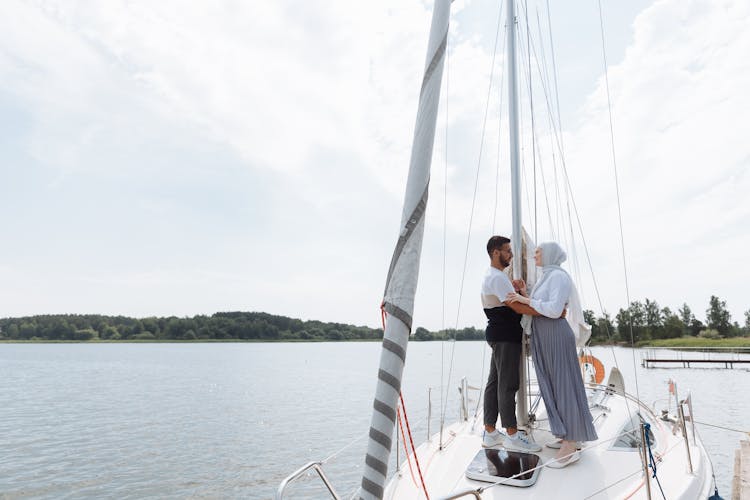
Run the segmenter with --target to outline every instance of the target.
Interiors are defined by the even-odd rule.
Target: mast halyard
[[[512,209],[512,232],[511,245],[514,258],[513,273],[513,279],[521,279],[523,275],[523,250],[522,240],[520,170],[520,147],[518,90],[516,35],[516,13],[514,0],[507,0],[507,31],[508,35],[507,44],[508,72],[510,150]],[[524,335],[522,342],[522,359],[520,365],[520,382],[517,397],[517,420],[519,425],[524,426],[528,425],[527,381],[528,377],[526,366],[527,343]]]
[[[399,237],[390,265],[385,291],[383,305],[389,317],[385,328],[365,462],[363,470],[359,497],[366,500],[383,498],[397,413],[397,407],[408,341],[412,326],[412,316],[419,269],[432,156],[441,83],[446,50],[451,0],[435,0],[423,80],[420,95]]]

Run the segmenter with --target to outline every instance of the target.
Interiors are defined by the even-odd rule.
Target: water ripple
[[[309,460],[321,460],[363,435],[368,428],[380,345],[376,343],[298,343],[292,344],[80,344],[0,345],[0,485],[0,499],[179,498],[270,498],[282,478]],[[666,379],[676,377],[681,391],[693,390],[696,419],[742,429],[750,429],[750,401],[740,395],[747,391],[750,373],[739,370],[644,370],[637,367],[642,398],[649,402],[666,396]],[[440,401],[440,343],[412,343],[402,385],[415,437],[420,441],[426,436],[427,386],[434,386],[432,431],[436,431]],[[715,461],[721,493],[728,497],[735,449],[742,435],[705,427],[700,430]],[[324,466],[340,494],[350,492],[358,483],[366,444],[362,438]],[[478,385],[483,347],[481,342],[457,343],[454,374],[467,375],[473,385]],[[290,488],[292,498],[325,498],[325,491],[316,476],[308,475]],[[458,412],[457,379],[454,375],[446,404],[448,422],[454,420]],[[627,382],[632,380],[634,370],[628,349],[615,350]],[[595,354],[611,364],[611,349],[595,349]]]

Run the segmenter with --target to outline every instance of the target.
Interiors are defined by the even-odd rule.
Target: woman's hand
[[[530,303],[530,299],[521,295],[517,293],[508,293],[504,301],[510,303],[515,303],[515,302],[527,305],[531,304]]]
[[[527,290],[527,286],[523,279],[512,280],[512,284],[515,290],[521,295],[525,297],[529,296],[528,295]]]

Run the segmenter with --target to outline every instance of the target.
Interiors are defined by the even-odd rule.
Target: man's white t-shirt
[[[482,303],[488,322],[485,332],[487,342],[512,342],[517,343],[521,341],[522,333],[522,328],[520,324],[521,316],[512,309],[504,304],[507,294],[515,291],[510,279],[505,273],[491,266],[486,273],[482,285]]]
[[[494,267],[489,267],[485,274],[482,286],[482,304],[485,309],[490,309],[496,307],[504,306],[505,299],[508,293],[516,292],[509,277],[505,273]]]

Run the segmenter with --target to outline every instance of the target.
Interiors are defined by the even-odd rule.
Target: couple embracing
[[[573,292],[573,283],[567,272],[560,267],[567,255],[558,244],[553,242],[540,244],[535,253],[535,262],[543,273],[529,295],[523,280],[512,280],[502,271],[509,266],[513,257],[509,238],[494,235],[486,244],[491,263],[482,283],[482,303],[487,318],[486,339],[492,349],[491,367],[484,395],[484,417],[485,431],[483,447],[503,446],[507,449],[531,452],[540,451],[541,447],[517,429],[515,396],[519,386],[522,331],[520,321],[523,314],[532,316],[531,352],[540,390],[547,412],[552,433],[558,439],[546,444],[549,448],[560,448],[555,460],[549,463],[548,467],[561,468],[578,461],[577,442],[594,441],[597,437],[581,377],[575,342],[575,336],[565,317],[565,310]],[[495,429],[498,413],[506,435]]]

